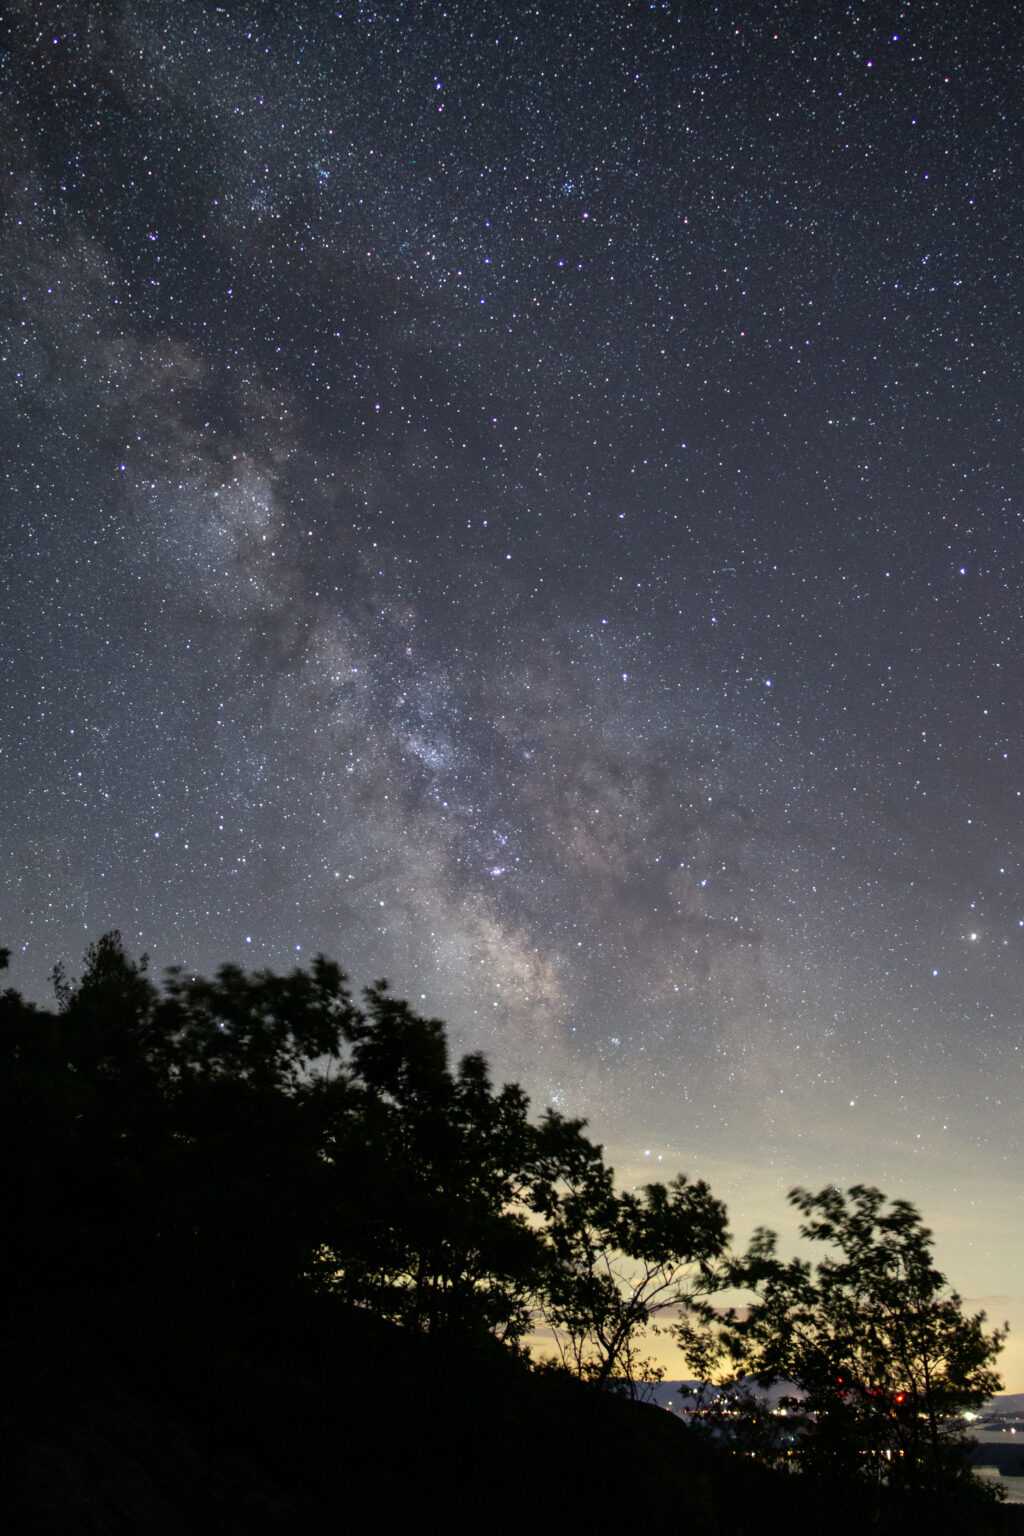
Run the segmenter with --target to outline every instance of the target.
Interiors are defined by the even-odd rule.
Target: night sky
[[[727,1201],[741,1239],[757,1221],[791,1230],[784,1194],[792,1184],[871,1182],[917,1203],[937,1233],[939,1261],[970,1300],[1020,1325],[1004,1361],[1008,1388],[1024,1389],[1022,545],[1022,327],[1021,7],[991,4],[429,3],[273,5],[164,0],[48,6],[17,0],[4,70],[0,311],[0,678],[0,939],[12,948],[11,984],[43,1000],[51,967],[115,926],[133,952],[207,971],[226,959],[287,969],[324,949],[361,985],[381,976],[544,1103],[586,1116],[625,1184],[686,1169]]]

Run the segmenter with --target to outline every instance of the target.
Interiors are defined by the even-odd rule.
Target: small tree
[[[548,1145],[548,1162],[534,1194],[535,1207],[544,1218],[548,1260],[539,1311],[552,1332],[562,1363],[579,1376],[600,1386],[623,1380],[634,1397],[639,1379],[659,1379],[662,1373],[643,1353],[660,1313],[676,1307],[709,1286],[713,1261],[722,1253],[727,1239],[725,1208],[702,1181],[690,1182],[680,1174],[668,1184],[649,1184],[638,1192],[616,1193],[613,1170],[603,1162],[602,1149],[582,1137],[582,1122],[566,1121],[550,1112],[540,1130]]]
[[[752,1291],[755,1298],[745,1314],[734,1309],[721,1313],[698,1301],[677,1329],[678,1339],[691,1362],[705,1372],[727,1364],[734,1375],[753,1375],[763,1386],[789,1380],[801,1391],[808,1432],[803,1446],[808,1463],[828,1473],[913,1489],[967,1483],[963,1411],[978,1407],[1002,1385],[992,1365],[1003,1346],[1005,1330],[985,1331],[985,1313],[965,1317],[961,1300],[932,1262],[932,1236],[913,1205],[901,1199],[891,1202],[876,1188],[855,1185],[846,1193],[829,1187],[816,1194],[797,1188],[789,1200],[805,1217],[800,1235],[833,1250],[815,1265],[796,1258],[785,1264],[776,1257],[774,1233],[760,1230],[746,1256],[728,1266],[726,1284]]]

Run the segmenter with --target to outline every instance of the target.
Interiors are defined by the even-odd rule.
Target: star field
[[[706,4],[282,6],[166,0],[40,8],[19,0],[3,70],[0,368],[3,551],[0,621],[0,938],[13,949],[12,984],[44,997],[50,968],[113,926],[160,966],[291,965],[325,949],[361,984],[381,975],[543,1102],[588,1116],[624,1179],[684,1167],[728,1200],[735,1227],[783,1223],[790,1184],[872,1182],[920,1203],[958,1288],[1020,1322],[1024,931],[1022,844],[1022,280],[1019,8]],[[1010,1340],[1007,1386],[1024,1387],[1024,1352]]]

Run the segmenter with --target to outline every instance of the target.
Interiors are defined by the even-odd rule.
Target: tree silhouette
[[[685,1353],[703,1375],[714,1367],[755,1377],[763,1385],[787,1380],[799,1388],[804,1419],[803,1460],[830,1475],[909,1488],[942,1488],[967,1482],[963,1411],[978,1407],[1002,1385],[992,1365],[1003,1345],[1005,1330],[985,1331],[985,1315],[964,1316],[961,1300],[932,1262],[932,1235],[911,1203],[887,1199],[878,1189],[858,1185],[845,1192],[829,1187],[816,1194],[797,1188],[788,1197],[805,1218],[800,1235],[831,1250],[815,1264],[799,1259],[779,1261],[774,1233],[760,1230],[746,1255],[725,1268],[722,1283],[753,1292],[754,1300],[745,1313],[732,1309],[719,1315],[707,1301],[697,1303],[676,1329]]]
[[[931,1261],[931,1237],[914,1207],[867,1187],[792,1193],[807,1239],[829,1250],[817,1264],[778,1259],[774,1235],[761,1231],[743,1259],[725,1259],[726,1211],[704,1183],[682,1177],[623,1192],[584,1123],[549,1110],[535,1122],[519,1085],[494,1086],[481,1055],[450,1062],[443,1023],[420,1016],[379,982],[356,1003],[338,966],[322,958],[285,976],[224,965],[211,980],[174,970],[158,985],[113,932],[90,947],[80,982],[56,972],[57,1010],[35,1009],[11,989],[0,994],[0,1139],[9,1172],[2,1195],[10,1274],[25,1288],[60,1290],[69,1274],[98,1293],[147,1295],[238,1330],[310,1300],[396,1325],[447,1350],[505,1345],[515,1355],[540,1324],[551,1330],[562,1366],[594,1385],[625,1384],[634,1396],[658,1372],[646,1356],[648,1334],[668,1311],[685,1308],[679,1339],[700,1369],[795,1382],[803,1397],[802,1463],[853,1479],[915,1489],[945,1487],[964,1478],[960,1414],[998,1389],[993,1367],[1004,1333],[986,1331],[984,1315],[969,1318]],[[722,1284],[746,1288],[754,1297],[748,1311],[715,1312],[710,1300]]]
[[[437,1337],[491,1333],[514,1345],[530,1325],[530,1306],[542,1257],[541,1237],[529,1221],[525,1197],[536,1135],[528,1117],[528,1099],[516,1084],[493,1089],[483,1057],[468,1054],[453,1071],[449,1064],[443,1023],[421,1017],[379,983],[365,992],[366,1007],[350,1023],[350,1092],[331,1122],[325,1154],[338,1186],[333,1232],[320,1252],[320,1271],[329,1287],[388,1318]]]
[[[702,1181],[690,1182],[681,1174],[667,1184],[649,1184],[639,1192],[616,1193],[613,1172],[604,1162],[601,1148],[582,1137],[582,1124],[549,1114],[541,1130],[549,1158],[535,1195],[536,1207],[543,1216],[549,1261],[539,1311],[551,1330],[562,1362],[582,1378],[602,1385],[621,1379],[636,1396],[640,1379],[659,1380],[662,1372],[642,1353],[661,1313],[696,1296],[711,1283],[711,1267],[727,1243],[726,1210]]]

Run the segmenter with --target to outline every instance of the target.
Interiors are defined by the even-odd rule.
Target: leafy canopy
[[[802,1451],[808,1463],[853,1478],[937,1487],[966,1477],[963,1411],[980,1407],[1001,1385],[993,1364],[1003,1345],[1005,1330],[986,1331],[984,1314],[965,1316],[960,1298],[933,1263],[931,1233],[912,1204],[900,1199],[889,1202],[877,1188],[856,1185],[846,1192],[828,1187],[815,1194],[797,1187],[788,1198],[804,1217],[800,1235],[829,1250],[817,1263],[797,1258],[784,1262],[777,1257],[775,1234],[760,1230],[746,1255],[727,1266],[723,1283],[752,1292],[750,1307],[719,1312],[706,1303],[696,1305],[678,1327],[678,1339],[692,1363],[705,1374],[720,1370],[752,1376],[762,1385],[789,1381],[798,1387],[806,1419]]]

